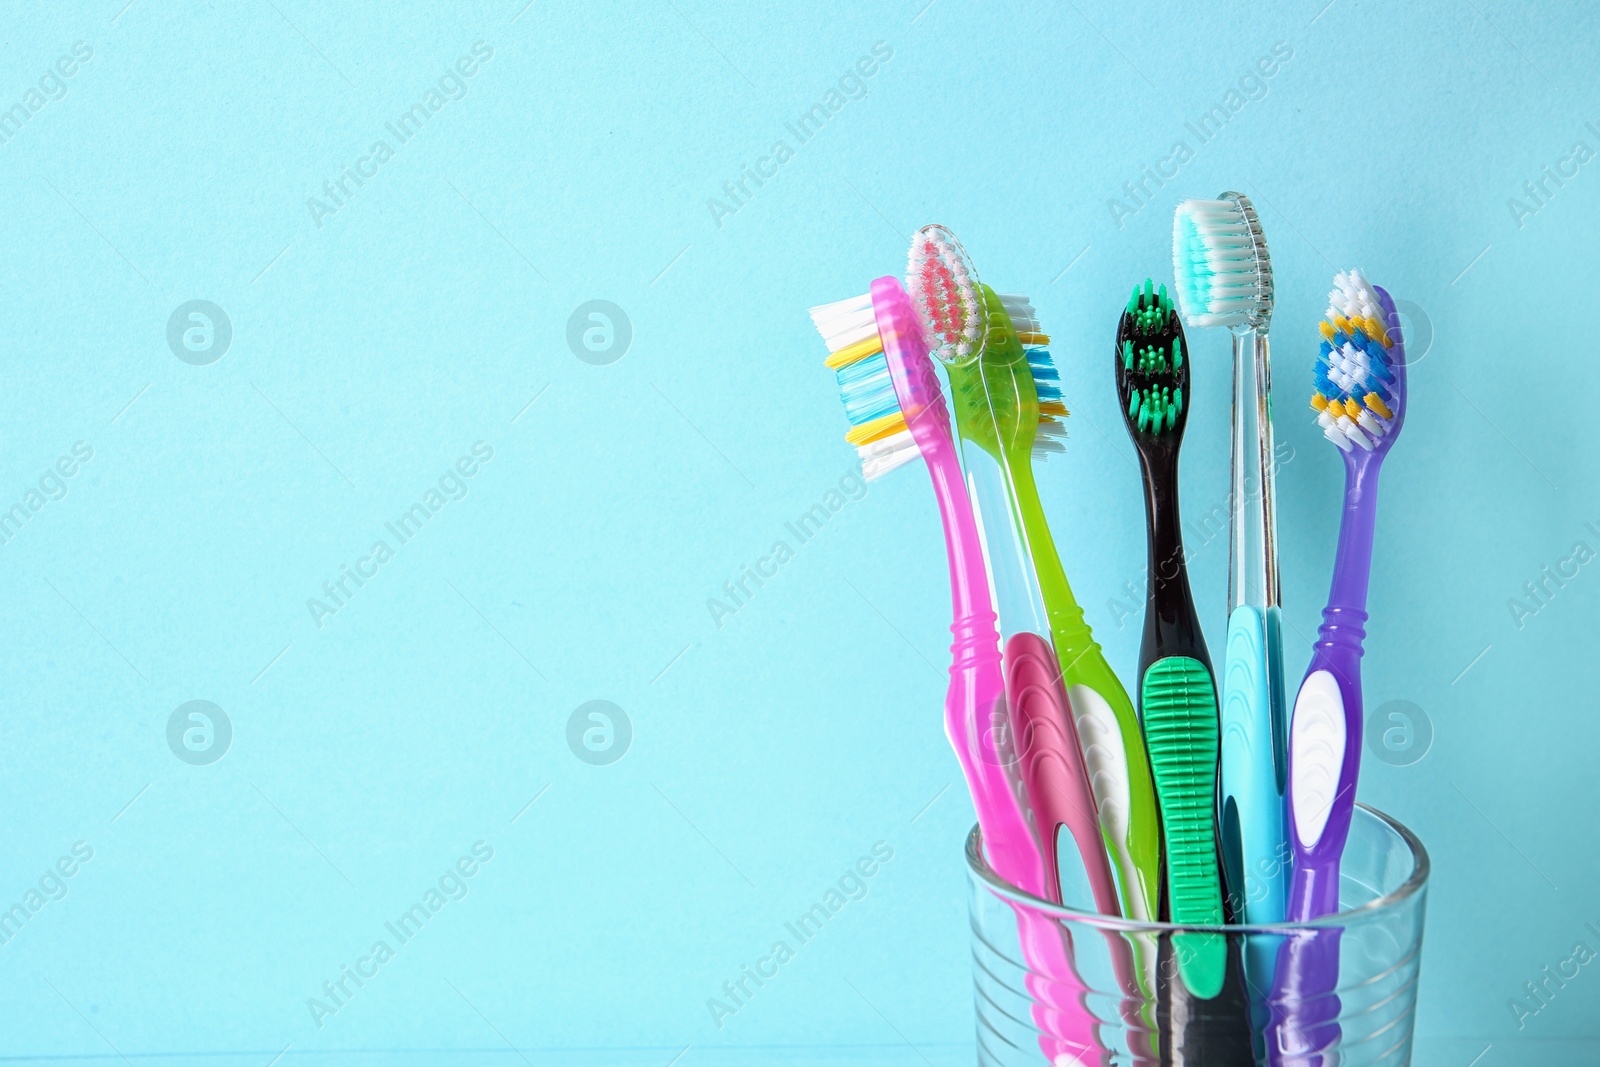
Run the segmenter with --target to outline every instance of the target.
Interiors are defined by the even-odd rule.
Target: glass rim
[[[976,823],[966,837],[964,850],[969,874],[976,877],[998,895],[1053,918],[1123,932],[1201,932],[1231,934],[1283,934],[1347,925],[1351,919],[1384,912],[1417,895],[1426,885],[1431,869],[1428,853],[1416,835],[1396,819],[1374,807],[1358,802],[1355,807],[1374,817],[1398,835],[1410,851],[1413,859],[1413,870],[1406,880],[1391,892],[1351,908],[1304,922],[1242,925],[1192,925],[1158,922],[1141,922],[1094,912],[1082,911],[1038,897],[1008,882],[993,871],[983,853],[981,828]]]

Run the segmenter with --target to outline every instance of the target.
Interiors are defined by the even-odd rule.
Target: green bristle
[[[1136,285],[1134,288],[1126,309],[1127,314],[1132,315],[1136,315],[1139,307],[1140,293],[1140,288]]]
[[[1145,390],[1133,389],[1129,404],[1129,416],[1136,420],[1138,433],[1160,433],[1174,429],[1183,406],[1182,388],[1175,390],[1164,387],[1152,387]]]
[[[1146,374],[1167,373],[1170,369],[1165,352],[1152,345],[1147,345],[1138,351],[1137,370],[1141,373]],[[1125,365],[1130,369],[1135,369],[1130,365],[1125,361]]]
[[[1122,356],[1125,369],[1131,370],[1133,366],[1134,352],[1131,340],[1124,340],[1122,348]]]
[[[1175,369],[1182,369],[1182,353],[1181,349],[1182,341],[1181,337],[1175,337],[1173,344],[1173,360]]]

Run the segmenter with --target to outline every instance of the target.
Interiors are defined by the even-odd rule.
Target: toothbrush
[[[1043,859],[1005,769],[1014,761],[1006,749],[1004,679],[982,540],[963,482],[943,397],[921,332],[903,287],[895,278],[874,280],[870,294],[815,308],[811,314],[830,351],[827,364],[837,372],[842,399],[852,428],[846,438],[859,449],[865,478],[875,479],[921,456],[928,467],[943,524],[953,604],[951,681],[946,700],[945,724],[973,800],[991,867],[1005,880],[1037,896],[1047,891]],[[1074,968],[1062,930],[1039,913],[1018,907],[1019,941],[1030,973],[1027,980],[1042,1051],[1053,1062],[1073,1062],[1072,1057],[1098,1050],[1097,1021],[1084,1002],[1086,987]],[[973,336],[981,336],[981,319]]]
[[[1268,337],[1274,294],[1270,257],[1257,213],[1246,196],[1225,191],[1218,200],[1188,200],[1179,204],[1174,218],[1174,260],[1178,299],[1190,327],[1224,326],[1232,333],[1234,354],[1231,486],[1230,606],[1223,676],[1221,763],[1221,815],[1231,904],[1242,924],[1271,924],[1284,919],[1289,868],[1284,823],[1286,709],[1280,628]],[[1251,971],[1270,967],[1269,958],[1255,958]]]
[[[1222,926],[1226,921],[1216,813],[1219,719],[1212,670],[1187,579],[1178,502],[1178,456],[1187,419],[1190,363],[1180,322],[1164,286],[1158,291],[1149,279],[1130,299],[1119,321],[1115,352],[1115,378],[1124,420],[1140,459],[1148,530],[1148,596],[1140,658],[1140,706],[1165,843],[1164,919],[1184,925]],[[1158,1014],[1180,1031],[1162,1045],[1174,1064],[1254,1063],[1249,1003],[1236,948],[1222,933],[1176,933],[1161,946],[1177,958],[1175,971],[1164,968]]]
[[[814,308],[810,315],[831,351],[826,363],[835,370],[846,414],[852,425],[846,439],[858,449],[865,479],[874,480],[921,456],[930,473],[944,529],[953,607],[951,681],[946,701],[945,729],[958,757],[982,827],[987,855],[997,874],[1032,892],[1044,886],[1043,865],[1024,815],[1004,777],[992,716],[1003,708],[1004,682],[993,611],[975,519],[962,491],[962,479],[942,392],[900,283],[891,277],[874,280],[870,294]]]
[[[1294,864],[1288,907],[1290,921],[1305,922],[1337,911],[1340,863],[1353,811],[1361,746],[1363,705],[1360,675],[1380,468],[1403,425],[1407,397],[1405,354],[1397,313],[1389,294],[1354,270],[1336,275],[1322,331],[1312,404],[1325,436],[1339,448],[1345,467],[1344,502],[1330,592],[1310,664],[1295,701],[1289,741],[1288,815]],[[1338,1042],[1338,927],[1287,941],[1281,948],[1273,999],[1273,1028],[1268,1045],[1281,1064],[1317,1066]]]
[[[988,288],[969,284],[965,302],[985,308],[992,325],[982,353],[946,361],[965,462],[982,500],[980,508],[996,527],[1010,514],[1015,532],[1005,538],[1022,558],[1014,569],[1027,577],[1025,630],[1051,635],[1099,818],[1103,844],[1114,866],[1121,915],[1144,923],[1158,918],[1160,853],[1154,794],[1137,718],[1128,695],[1102,653],[1069,586],[1043,512],[1031,465],[1032,456],[1058,451],[1059,418],[1066,416],[1058,376],[1031,306],[1024,297],[998,297]],[[976,282],[959,244],[945,229],[929,227],[914,240],[907,278],[914,301],[932,302],[923,319],[937,324],[946,313],[941,306],[962,290],[959,276],[945,277],[938,268],[947,255],[965,265],[967,281]]]

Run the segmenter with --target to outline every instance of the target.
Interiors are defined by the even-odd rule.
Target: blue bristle
[[[1047,348],[1037,347],[1025,350],[1040,402],[1062,400],[1059,372]]]
[[[881,353],[842,368],[835,373],[847,418],[852,425],[859,425],[893,414],[900,410],[885,356]]]
[[[1395,380],[1391,365],[1389,351],[1376,341],[1368,343],[1367,349],[1373,373],[1385,382],[1393,384]]]
[[[1316,364],[1314,375],[1316,391],[1331,399],[1343,398],[1344,392],[1332,382],[1328,372],[1328,365],[1326,360],[1327,352],[1323,352],[1323,358]]]

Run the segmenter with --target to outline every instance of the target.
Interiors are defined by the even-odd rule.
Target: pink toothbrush
[[[1007,758],[996,741],[1006,729],[1005,690],[996,624],[981,541],[951,433],[949,416],[920,326],[901,283],[893,277],[875,279],[870,294],[812,309],[811,315],[830,350],[828,365],[837,371],[842,399],[852,427],[847,438],[861,453],[864,476],[871,481],[921,455],[930,473],[944,529],[953,606],[951,680],[946,699],[946,732],[956,752],[976,810],[990,865],[1005,880],[1039,897],[1049,892],[1044,863],[1023,807],[1006,774]],[[1042,1050],[1052,1062],[1087,1062],[1085,1055],[1104,1055],[1095,1036],[1097,1022],[1083,1001],[1086,988],[1074,969],[1060,927],[1042,915],[1018,908],[1019,932]]]

